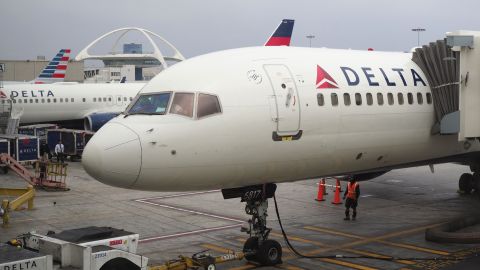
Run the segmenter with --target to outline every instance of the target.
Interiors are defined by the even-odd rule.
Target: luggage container
[[[9,144],[9,148],[10,154],[13,158],[19,162],[24,163],[37,161],[39,158],[40,146],[38,137],[34,136],[27,135],[21,134],[15,134],[13,135],[0,135],[0,139],[8,140]]]
[[[10,144],[9,140],[5,139],[0,139],[0,154],[4,153],[10,155]],[[4,173],[4,174],[8,173],[8,169],[7,165],[0,162],[0,172]]]
[[[0,154],[3,153],[10,154],[10,144],[9,140],[5,139],[0,139]]]
[[[38,125],[34,125],[20,126],[18,129],[18,133],[27,135],[36,136],[41,140],[39,141],[46,141],[46,133],[47,129],[58,129],[58,126],[54,124],[36,124]]]
[[[84,130],[62,129],[48,129],[47,132],[47,143],[53,154],[56,145],[60,139],[64,146],[64,154],[69,157],[73,162],[76,158],[80,158],[87,142],[92,137],[94,133],[89,131]]]

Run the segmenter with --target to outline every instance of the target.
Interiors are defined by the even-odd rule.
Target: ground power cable
[[[286,233],[283,227],[279,212],[279,210],[275,194],[273,196],[277,218],[284,240],[287,246],[293,253],[302,258],[315,259],[337,259],[341,258],[346,259],[367,259],[387,261],[409,260],[412,261],[458,261],[466,259],[468,257],[398,257],[386,256],[380,255],[383,257],[368,256],[364,255],[358,256],[354,256],[338,254],[332,255],[305,255],[296,250],[290,242]],[[471,257],[476,257],[480,254],[475,254]]]

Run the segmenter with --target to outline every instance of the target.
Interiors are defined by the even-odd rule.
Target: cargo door
[[[293,78],[289,70],[285,65],[275,64],[264,65],[264,68],[270,80],[273,89],[273,93],[276,102],[277,122],[277,132],[281,135],[294,135],[299,132],[300,124],[300,110],[298,92]]]

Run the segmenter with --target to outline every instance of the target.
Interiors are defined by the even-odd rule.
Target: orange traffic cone
[[[317,198],[314,200],[319,201],[324,201],[325,199],[323,197],[325,190],[325,180],[323,179],[318,183],[318,187]]]
[[[336,181],[336,186],[335,190],[334,199],[332,200],[332,204],[341,204],[342,202],[340,198],[340,182],[337,178]]]

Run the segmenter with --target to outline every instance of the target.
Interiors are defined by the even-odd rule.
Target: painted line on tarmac
[[[167,235],[145,238],[139,240],[139,243],[143,243],[162,240],[181,237],[194,235],[209,232],[224,230],[243,226],[244,221],[237,218],[228,217],[192,209],[185,208],[163,203],[152,202],[152,200],[159,200],[173,198],[206,194],[211,193],[217,192],[220,190],[212,190],[210,191],[194,192],[184,193],[169,195],[154,197],[133,200],[136,202],[159,207],[180,212],[188,213],[192,214],[225,221],[236,222],[233,224],[222,226],[201,229]]]
[[[196,195],[206,194],[219,192],[222,190],[211,190],[209,191],[200,191],[196,192],[180,193],[168,195],[151,197],[137,199],[134,201],[140,200],[144,201],[151,200],[164,199],[182,197]]]
[[[436,227],[445,223],[439,223],[437,224],[432,224],[424,226],[406,230],[390,233],[384,235],[373,237],[365,237],[342,232],[326,228],[322,228],[314,226],[305,226],[304,229],[326,233],[336,235],[344,236],[352,238],[359,239],[359,240],[333,248],[327,249],[321,249],[313,251],[312,250],[313,254],[320,253],[327,251],[342,249],[360,245],[367,244],[374,242],[392,246],[415,250],[427,253],[446,256],[451,254],[447,251],[435,250],[431,249],[412,245],[409,244],[397,243],[385,241],[387,239],[400,236],[417,233],[426,229]]]
[[[389,258],[392,256],[389,256],[382,254],[372,252],[368,251],[359,250],[351,248],[345,248],[340,250],[359,255],[368,256],[378,258]],[[322,243],[318,241],[306,239],[297,236],[293,236],[290,234],[288,238],[290,240],[299,242],[312,244],[317,246],[320,247],[329,247],[332,245],[329,245]],[[411,265],[415,264],[416,262],[405,260],[395,260],[394,262],[402,264]],[[283,235],[278,233],[272,232],[271,231],[271,235],[279,237],[283,239]]]
[[[222,226],[203,229],[190,231],[167,235],[154,237],[140,239],[138,243],[144,243],[161,240],[180,237],[185,236],[189,236],[202,233],[208,232],[217,231],[239,227],[242,225],[240,224],[234,224],[232,225]]]
[[[139,202],[142,203],[156,206],[172,210],[175,210],[181,212],[185,212],[193,214],[198,215],[224,220],[243,223],[244,221],[239,219],[223,216],[218,215],[191,209],[174,206],[166,204],[161,204],[153,202],[142,200],[135,200],[135,202]]]

